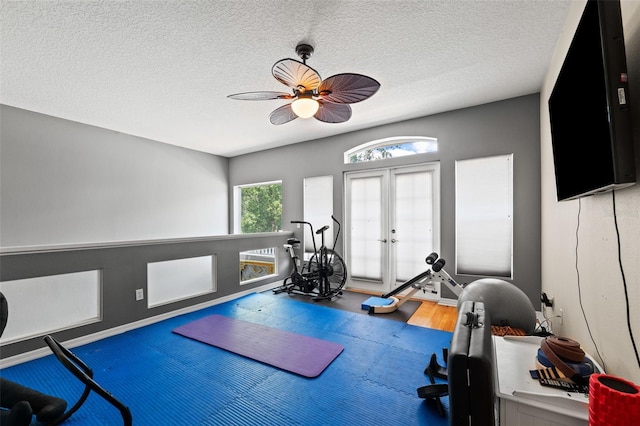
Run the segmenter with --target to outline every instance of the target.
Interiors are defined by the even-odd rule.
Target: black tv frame
[[[549,108],[557,197],[558,201],[570,200],[598,193],[624,188],[636,184],[636,165],[634,136],[632,131],[625,45],[619,0],[588,0],[548,102]]]

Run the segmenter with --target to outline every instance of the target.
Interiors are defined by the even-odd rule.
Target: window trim
[[[242,216],[241,201],[242,203],[241,194],[242,189],[251,187],[278,184],[282,187],[284,181],[280,180],[267,181],[247,184],[235,185],[233,188],[233,234],[243,234],[241,228]]]

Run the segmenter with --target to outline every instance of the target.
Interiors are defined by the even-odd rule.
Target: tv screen
[[[624,39],[619,1],[607,1],[589,0],[586,6],[549,99],[549,108],[557,197],[558,201],[567,200],[630,186],[636,182],[634,144],[631,122]]]

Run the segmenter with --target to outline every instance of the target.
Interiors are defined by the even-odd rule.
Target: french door
[[[439,251],[439,162],[416,166],[379,169],[345,174],[345,254],[350,273],[347,287],[386,293],[428,268],[424,259],[433,251]],[[431,299],[439,299],[439,286],[435,285],[434,290],[424,294],[420,292],[415,296]]]

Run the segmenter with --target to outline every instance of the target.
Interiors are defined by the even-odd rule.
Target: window
[[[512,171],[513,161],[513,154],[490,157],[456,161],[456,273],[463,275],[476,275],[512,278],[513,202],[513,175]]]
[[[240,283],[245,284],[266,277],[275,275],[277,271],[276,256],[277,251],[275,247],[260,249],[239,252],[240,268]]]
[[[216,292],[216,256],[203,256],[147,263],[147,269],[148,307],[150,308],[201,295]]]
[[[282,230],[282,181],[275,181],[248,185],[236,186],[234,189],[235,214],[234,223],[234,233],[247,233],[276,232]]]
[[[324,226],[329,226],[329,228],[325,233],[326,245],[331,248],[334,238],[334,224],[331,218],[333,212],[333,176],[329,175],[327,176],[309,177],[304,179],[303,210],[303,220],[312,224],[314,232]],[[309,260],[314,253],[313,238],[317,236],[311,234],[310,228],[304,225],[304,259]],[[316,242],[318,248],[321,242],[319,238]]]
[[[9,343],[79,326],[97,322],[102,319],[102,269],[86,271],[0,282],[0,290],[8,300],[10,313],[9,320],[0,341],[3,345]]]
[[[368,142],[351,149],[344,154],[344,164],[374,161],[389,158],[394,158],[425,153],[438,152],[438,142],[436,138],[416,136],[410,137],[392,137]]]

